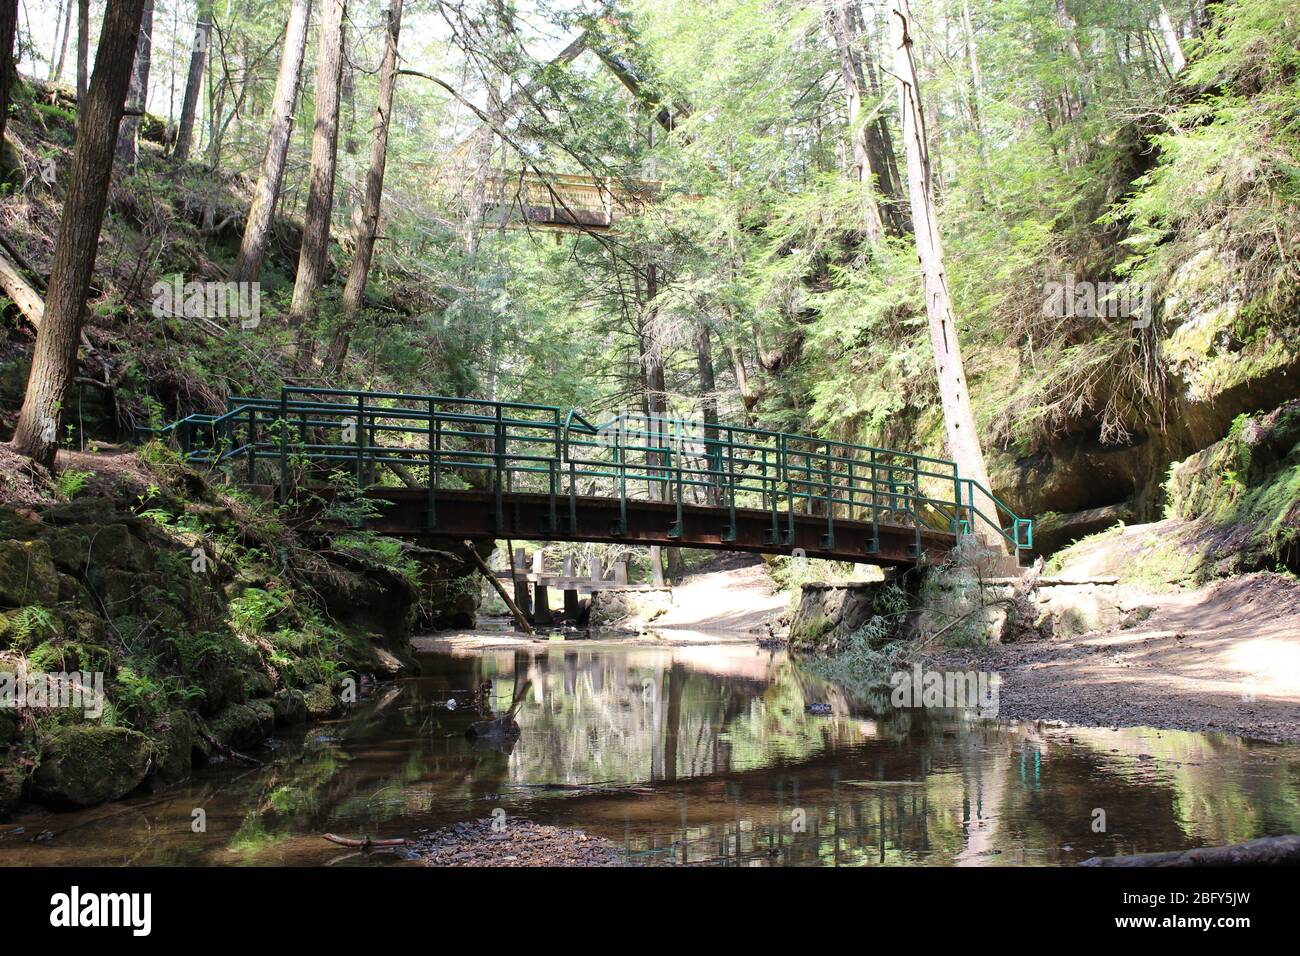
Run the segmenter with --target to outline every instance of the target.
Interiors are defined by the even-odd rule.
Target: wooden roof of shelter
[[[535,170],[504,175],[490,173],[481,181],[485,208],[508,206],[512,213],[507,225],[517,227],[539,227],[565,231],[603,231],[613,228],[619,217],[639,213],[659,193],[661,185],[658,181],[551,172]],[[690,114],[688,106],[678,102],[666,105],[650,93],[645,78],[629,60],[589,30],[585,30],[548,62],[547,67],[568,64],[590,49],[636,99],[651,110],[658,125],[671,132],[680,119]],[[462,194],[468,185],[479,186],[472,171],[474,149],[490,131],[484,125],[457,144],[444,165],[444,179]],[[500,116],[506,120],[530,100],[542,84],[545,69],[502,103]]]

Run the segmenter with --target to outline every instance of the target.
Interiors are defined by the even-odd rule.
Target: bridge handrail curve
[[[196,413],[160,428],[136,429],[160,438],[176,437],[187,459],[215,465],[246,457],[250,482],[255,479],[257,462],[279,458],[281,495],[285,495],[290,445],[305,459],[355,465],[359,484],[368,469],[372,482],[376,466],[427,467],[431,515],[440,472],[485,471],[498,499],[515,476],[544,482],[555,510],[566,477],[572,519],[578,479],[617,484],[607,494],[621,498],[624,517],[630,484],[644,483],[651,496],[676,503],[679,530],[686,492],[729,513],[733,529],[736,507],[771,507],[773,544],[787,539],[777,520],[777,501],[785,501],[791,516],[796,506],[827,518],[826,539],[834,540],[836,519],[869,512],[874,526],[880,515],[898,514],[916,528],[918,550],[922,526],[941,521],[958,535],[978,527],[994,529],[1016,552],[1032,547],[1032,520],[1020,517],[984,486],[961,475],[955,462],[932,456],[746,426],[626,412],[597,425],[577,409],[543,404],[444,396],[285,385],[277,398],[232,396],[223,415]],[[357,426],[355,439],[337,443],[328,432],[352,420]],[[409,444],[414,436],[427,436],[427,448]],[[210,435],[209,447],[194,447],[197,437]],[[381,444],[384,435],[396,436],[402,444]],[[608,461],[596,450],[609,447]]]

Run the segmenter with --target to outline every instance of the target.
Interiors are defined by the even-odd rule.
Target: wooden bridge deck
[[[779,542],[771,540],[772,514],[762,509],[736,508],[735,539],[728,540],[724,508],[684,504],[681,535],[673,535],[677,506],[671,502],[628,500],[626,530],[619,531],[620,503],[618,499],[578,496],[577,528],[568,528],[567,509],[556,526],[552,525],[550,496],[536,493],[507,493],[503,495],[504,527],[495,527],[496,501],[493,493],[476,491],[443,491],[438,493],[436,522],[431,529],[427,523],[427,497],[423,489],[371,488],[366,496],[385,503],[380,517],[368,520],[365,527],[389,535],[409,537],[510,537],[522,540],[552,540],[670,546],[756,553],[788,553],[799,548],[808,557],[886,566],[915,565],[916,528],[882,521],[876,525],[879,548],[872,551],[873,525],[868,522],[836,518],[833,543],[825,540],[827,525],[825,516],[794,514],[794,538]],[[921,531],[922,551],[932,560],[942,559],[955,545],[956,535],[923,527]]]

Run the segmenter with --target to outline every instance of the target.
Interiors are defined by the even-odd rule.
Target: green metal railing
[[[504,527],[504,498],[514,492],[548,495],[550,531],[575,530],[580,498],[590,496],[617,498],[621,507],[610,534],[626,533],[628,500],[656,500],[676,505],[668,537],[681,537],[685,504],[715,506],[724,518],[722,540],[735,540],[737,509],[762,509],[771,515],[766,541],[775,547],[792,545],[797,513],[826,519],[822,547],[834,550],[838,521],[871,524],[869,552],[879,549],[879,526],[884,523],[915,530],[914,554],[920,555],[925,528],[962,535],[976,528],[997,533],[1016,551],[1032,547],[1032,521],[1017,516],[978,482],[960,476],[956,463],[921,455],[740,426],[625,414],[597,425],[578,412],[548,405],[380,392],[285,386],[277,399],[232,397],[222,415],[195,415],[147,433],[176,441],[186,459],[213,464],[241,463],[245,482],[277,484],[281,501],[290,499],[295,477],[304,471],[348,471],[359,489],[377,485],[382,467],[427,490],[427,528],[437,529],[437,500],[443,491],[473,487],[494,495],[497,528]]]

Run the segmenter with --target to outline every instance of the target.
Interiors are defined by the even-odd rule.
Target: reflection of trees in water
[[[627,843],[633,852],[660,850],[689,861],[867,864],[910,863],[1073,862],[1089,855],[1169,849],[1300,829],[1300,801],[1286,759],[1277,762],[1245,742],[1189,734],[1006,726],[949,712],[894,709],[885,694],[851,695],[801,672],[780,654],[770,658],[764,680],[755,678],[751,660],[734,672],[712,673],[655,649],[627,653],[550,647],[461,659],[374,713],[362,709],[349,721],[320,730],[348,737],[347,747],[329,742],[254,775],[244,796],[253,803],[231,847],[255,852],[291,833],[317,833],[340,827],[377,833],[383,823],[424,813],[451,820],[485,816],[498,792],[513,815],[525,799],[537,819],[578,825]],[[473,716],[433,706],[451,689],[467,689],[492,679],[495,709],[504,712],[515,697],[523,734],[511,752],[471,748],[462,733]],[[550,795],[536,785],[658,784],[630,801],[605,792]],[[832,717],[809,716],[804,707],[815,700],[831,704]],[[1106,809],[1107,832],[1092,832],[1093,809]],[[792,827],[794,809],[802,810],[803,829]]]

